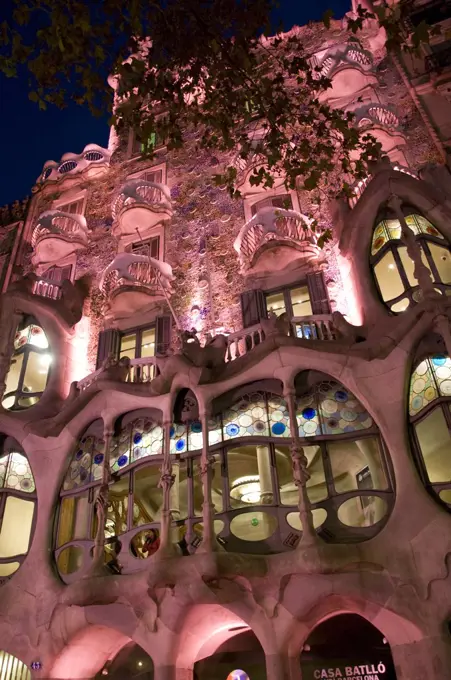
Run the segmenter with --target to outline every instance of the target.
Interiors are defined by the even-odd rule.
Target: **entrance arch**
[[[341,678],[347,678],[351,680],[396,680],[396,673],[389,644],[387,640],[379,630],[366,619],[357,614],[347,613],[333,616],[325,620],[314,628],[304,644],[300,659],[303,680],[317,680]]]
[[[122,680],[126,678],[129,680],[154,680],[154,667],[152,659],[139,645],[131,641],[122,648],[113,659],[109,660],[95,676],[95,680]]]
[[[230,637],[219,645],[216,649],[212,649],[211,641],[207,641],[198,654],[199,659],[194,665],[193,680],[249,680],[267,680],[266,667],[264,650],[254,632],[244,625],[230,631]],[[202,658],[202,654],[208,649],[210,654]]]

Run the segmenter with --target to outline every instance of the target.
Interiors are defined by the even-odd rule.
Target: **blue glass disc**
[[[171,438],[174,437],[175,433],[175,427],[173,426],[171,426],[170,431],[170,436]]]
[[[122,467],[128,463],[128,459],[127,455],[121,455],[117,461],[118,466],[121,467]]]
[[[230,436],[236,436],[239,432],[239,427],[234,423],[232,423],[226,426],[226,433]]]
[[[191,423],[191,431],[194,433],[198,433],[202,432],[202,425],[200,421],[196,420]]]
[[[273,424],[271,429],[273,434],[277,435],[281,435],[285,432],[286,428],[285,424],[281,422],[276,422],[278,423]]]
[[[104,455],[102,454],[96,454],[94,457],[94,463],[98,465],[102,463],[104,458]]]
[[[311,407],[308,407],[304,409],[303,408],[302,415],[306,420],[312,420],[316,415],[316,411],[315,409]]]
[[[176,442],[176,446],[175,447],[177,451],[183,451],[185,448],[185,440],[181,439],[180,439]]]
[[[348,394],[346,391],[342,390],[337,390],[335,393],[335,399],[340,402],[344,402],[348,400]]]
[[[442,354],[438,354],[433,356],[432,359],[433,364],[437,366],[443,366],[446,362],[446,356]]]
[[[134,437],[133,438],[133,442],[134,444],[138,444],[141,443],[142,439],[142,434],[140,433],[135,433]]]
[[[80,460],[83,455],[84,452],[81,449],[77,451],[76,456],[75,455],[76,460]]]

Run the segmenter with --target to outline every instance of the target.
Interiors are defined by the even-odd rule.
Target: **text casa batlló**
[[[381,661],[378,665],[370,664],[364,664],[360,665],[330,668],[316,669],[313,674],[314,680],[330,680],[338,678],[348,678],[354,680],[383,680],[386,670],[385,666]]]

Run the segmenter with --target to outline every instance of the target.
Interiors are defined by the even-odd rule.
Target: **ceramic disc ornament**
[[[233,671],[227,676],[227,680],[251,680],[245,671],[238,669]]]

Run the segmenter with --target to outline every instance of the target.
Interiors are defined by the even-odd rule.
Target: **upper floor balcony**
[[[57,262],[67,257],[77,251],[86,248],[88,244],[88,232],[86,220],[82,215],[68,213],[58,210],[49,210],[41,214],[32,235],[32,245],[34,252],[32,260],[34,265]]]
[[[293,260],[304,260],[317,259],[319,252],[316,235],[311,231],[309,218],[296,211],[273,207],[263,207],[243,226],[234,243],[234,247],[239,257],[242,273],[253,272],[262,272],[276,268],[278,270],[282,269]]]
[[[118,317],[128,316],[141,309],[147,307],[154,301],[163,299],[172,294],[171,282],[174,278],[170,265],[148,256],[132,253],[120,253],[104,271],[100,283],[100,287],[106,298],[107,311],[113,316]]]
[[[136,236],[136,232],[144,233],[158,224],[170,220],[173,214],[170,191],[167,185],[139,178],[127,181],[122,187],[112,206],[113,222],[113,234],[118,238],[131,235]]]

